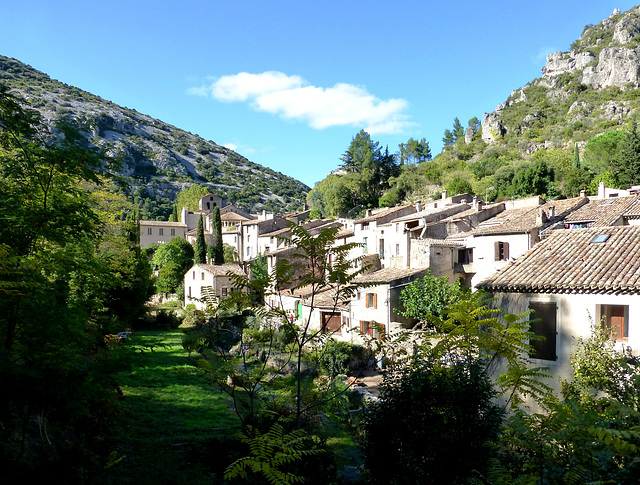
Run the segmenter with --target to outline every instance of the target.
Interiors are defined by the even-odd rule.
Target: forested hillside
[[[119,173],[131,187],[130,195],[135,198],[142,210],[142,218],[165,219],[170,215],[177,192],[197,183],[205,185],[214,193],[247,210],[266,209],[283,213],[300,209],[309,188],[297,180],[252,162],[229,149],[131,109],[124,108],[78,88],[61,83],[17,60],[0,56],[0,85],[5,85],[14,93],[21,96],[33,108],[37,109],[51,127],[57,120],[73,120],[88,145],[97,147],[120,163]]]
[[[395,169],[379,172],[384,163],[374,164],[382,177],[375,184],[377,197],[363,199],[363,193],[369,188],[367,171],[372,164],[360,163],[363,169],[330,175],[309,194],[308,200],[323,216],[362,212],[364,208],[390,205],[439,196],[442,190],[447,189],[450,195],[469,192],[496,200],[537,195],[551,198],[576,197],[583,188],[593,195],[602,180],[610,187],[624,188],[640,183],[640,137],[637,132],[638,110],[640,103],[640,10],[636,7],[626,12],[614,11],[610,17],[595,25],[588,25],[567,52],[558,52],[549,56],[540,77],[515,90],[491,113],[484,114],[481,122],[474,116],[466,125],[456,117],[451,127],[443,131],[444,150],[432,159],[428,147],[428,140],[414,140],[390,149],[395,161]],[[361,160],[385,160],[373,139],[367,154],[360,151]],[[358,133],[348,151],[366,134]]]

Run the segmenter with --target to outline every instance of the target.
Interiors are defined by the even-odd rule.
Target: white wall
[[[556,361],[531,359],[532,367],[542,366],[550,368],[550,372],[556,379],[553,386],[558,392],[560,388],[556,378],[569,379],[572,374],[570,363],[575,347],[576,339],[580,337],[586,338],[591,335],[591,324],[596,322],[597,305],[629,305],[629,331],[628,342],[616,342],[616,347],[621,350],[623,346],[630,346],[636,355],[640,347],[640,326],[636,325],[640,318],[640,295],[567,294],[517,293],[496,293],[495,308],[502,308],[504,312],[509,313],[520,314],[528,310],[530,301],[556,302],[557,306],[557,332],[556,351],[558,359]]]

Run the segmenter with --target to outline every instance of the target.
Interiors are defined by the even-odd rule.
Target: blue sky
[[[427,139],[434,155],[442,149],[442,135],[457,116],[465,126],[469,118],[493,111],[515,89],[540,76],[548,53],[568,50],[587,24],[596,24],[619,8],[624,12],[635,5],[633,1],[585,0],[496,1],[488,2],[383,1],[220,1],[116,0],[108,2],[82,1],[23,0],[4,4],[0,18],[0,54],[15,58],[61,81],[232,148],[253,161],[313,185],[335,168],[354,135],[362,128],[391,153],[410,137]]]

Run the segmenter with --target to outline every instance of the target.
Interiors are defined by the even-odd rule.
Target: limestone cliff
[[[512,92],[510,97],[496,108],[494,112],[484,114],[482,122],[482,139],[489,144],[516,136],[520,138],[519,148],[524,153],[530,153],[541,148],[569,146],[605,130],[626,123],[640,106],[636,94],[640,86],[640,7],[635,7],[624,13],[617,9],[606,19],[595,25],[586,26],[582,34],[572,45],[569,52],[557,52],[548,56],[541,77]]]

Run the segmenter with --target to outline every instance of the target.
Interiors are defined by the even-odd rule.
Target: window
[[[175,230],[176,229],[171,229],[171,236],[175,236],[176,235]]]
[[[191,287],[188,287],[188,296],[190,299],[192,295],[191,291]]]
[[[340,313],[321,313],[322,323],[322,330],[334,334],[341,334],[341,317]]]
[[[368,253],[368,239],[367,237],[363,237],[363,243],[362,241],[363,247],[363,253],[366,254]]]
[[[227,287],[222,287],[221,291],[221,295],[223,298],[228,296],[228,291]]]
[[[505,261],[509,259],[509,242],[496,241],[494,244],[495,261],[499,261],[503,260]]]
[[[384,239],[380,239],[379,242],[379,257],[380,259],[384,259]]]
[[[361,333],[372,337],[376,339],[382,339],[385,333],[384,325],[369,321],[360,321],[360,329]]]
[[[603,243],[607,241],[609,239],[610,235],[611,234],[598,234],[600,235],[596,235],[592,240],[591,243]]]
[[[603,323],[611,339],[618,341],[628,341],[629,317],[629,309],[628,305],[597,305],[597,310],[596,312],[597,320]]]
[[[377,308],[377,294],[375,293],[367,293],[366,296],[366,308]]]
[[[152,229],[150,226],[147,230],[147,234],[150,235],[152,235]]]
[[[367,222],[362,224],[362,230],[368,230],[369,228],[369,223]]]
[[[473,248],[464,248],[466,249],[462,249],[458,250],[458,263],[463,264],[469,264],[473,262]]]
[[[204,280],[205,278],[205,274],[203,271],[201,274],[201,280]]]
[[[400,244],[396,244],[395,247],[396,245],[396,256],[400,256]]]
[[[195,271],[192,272],[193,280],[197,279],[196,278],[196,274]]]
[[[159,228],[159,235],[162,236],[163,236],[163,228]]]
[[[533,358],[547,360],[557,360],[556,351],[557,327],[557,306],[555,302],[539,302],[531,301],[528,308],[534,311],[529,315],[530,325],[530,331],[537,335],[544,337],[544,340],[532,340],[530,343],[534,350],[528,355]]]

